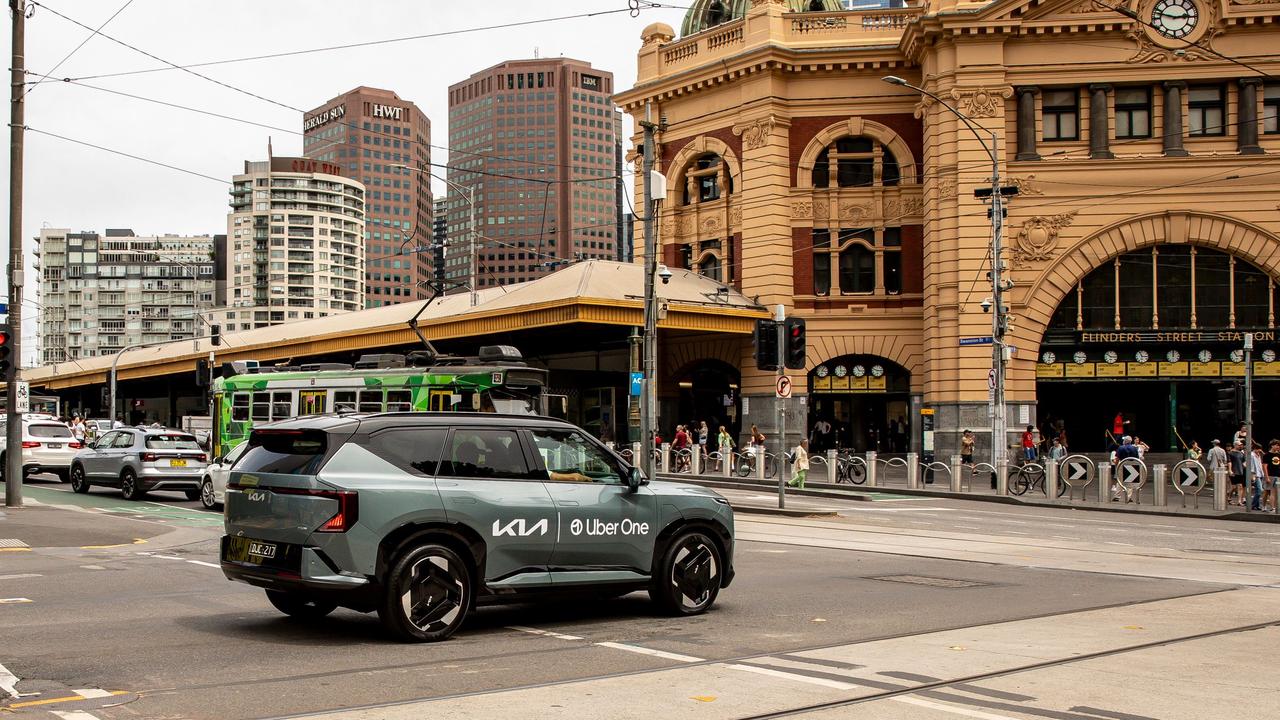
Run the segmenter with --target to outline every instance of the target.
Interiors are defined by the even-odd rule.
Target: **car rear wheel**
[[[710,536],[701,531],[693,530],[677,537],[667,549],[655,573],[649,592],[651,600],[665,613],[675,615],[694,615],[703,613],[714,603],[721,585],[723,564],[719,547]]]
[[[140,500],[147,494],[139,488],[137,477],[133,470],[126,468],[121,474],[121,492],[124,499],[132,501]]]
[[[83,467],[79,465],[73,465],[70,471],[70,478],[72,490],[76,493],[83,494],[89,492],[90,486],[85,474]]]
[[[206,478],[202,481],[199,493],[199,498],[203,507],[207,509],[214,509],[216,505],[215,493],[211,479]]]
[[[59,482],[65,483],[69,481],[70,477],[70,469],[65,469],[63,470],[54,470],[53,473],[59,480]]]
[[[472,575],[470,566],[448,547],[435,544],[424,544],[402,554],[389,572],[386,594],[377,612],[386,629],[400,639],[412,642],[433,642],[447,639],[463,624],[472,605]]]
[[[187,499],[192,501],[196,500],[200,500],[202,496],[202,492],[200,488],[196,488],[194,489],[189,489],[184,491],[185,495]]]
[[[325,617],[336,609],[337,604],[333,602],[309,597],[298,593],[270,590],[265,590],[268,599],[277,610],[291,617],[306,620],[315,620]]]

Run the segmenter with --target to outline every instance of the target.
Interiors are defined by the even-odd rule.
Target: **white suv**
[[[23,476],[46,472],[55,474],[63,482],[68,482],[72,459],[83,445],[76,440],[67,426],[55,420],[36,417],[23,419],[22,454]],[[0,421],[0,477],[3,476],[7,455],[7,425]]]

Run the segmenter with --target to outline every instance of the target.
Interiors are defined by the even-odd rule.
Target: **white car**
[[[215,459],[207,466],[206,471],[201,483],[199,496],[202,505],[208,509],[212,509],[223,504],[229,475],[232,467],[248,447],[248,442],[242,442],[230,451],[225,457]]]
[[[82,446],[66,425],[53,419],[43,419],[44,416],[28,417],[23,418],[22,453],[23,477],[40,473],[54,473],[63,483],[69,480],[69,470],[73,459]],[[0,478],[3,474],[7,455],[7,425],[0,421]]]

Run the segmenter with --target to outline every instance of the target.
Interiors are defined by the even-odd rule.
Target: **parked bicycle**
[[[1038,486],[1047,498],[1048,492],[1044,467],[1035,463],[1020,465],[1009,479],[1009,490],[1012,494],[1021,496]],[[1057,496],[1061,498],[1066,492],[1065,483],[1058,482]]]
[[[866,468],[865,461],[848,450],[838,450],[837,457],[836,475],[835,479],[836,483],[847,483],[860,485],[866,482]]]
[[[739,455],[736,471],[740,477],[750,477],[756,474],[757,453],[762,453],[764,457],[764,473],[767,478],[775,477],[777,473],[777,465],[776,458],[756,446],[747,445]]]

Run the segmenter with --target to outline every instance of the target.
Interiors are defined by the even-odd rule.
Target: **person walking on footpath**
[[[1228,469],[1228,459],[1226,451],[1221,446],[1221,440],[1214,439],[1206,455],[1206,464],[1208,473],[1210,478],[1216,478],[1216,472],[1220,469]],[[1183,480],[1182,485],[1186,486],[1194,483],[1194,479]]]
[[[1203,451],[1196,440],[1193,440],[1190,446],[1186,451],[1186,459],[1199,461],[1202,457]]]
[[[1134,443],[1134,439],[1127,435],[1122,437],[1121,443],[1114,453],[1114,463],[1117,470],[1121,462],[1130,458],[1139,458],[1139,449]],[[1129,491],[1120,480],[1119,472],[1115,472],[1112,489],[1112,502],[1118,501]]]
[[[1243,442],[1236,441],[1233,445],[1232,450],[1228,455],[1230,481],[1231,485],[1228,503],[1242,507],[1246,505],[1245,470],[1247,460]],[[1236,500],[1230,500],[1231,496],[1235,496]]]
[[[1262,498],[1262,511],[1267,512],[1273,512],[1276,508],[1276,495],[1277,485],[1280,481],[1280,439],[1272,439],[1269,446],[1269,451],[1264,454],[1264,465],[1267,474],[1264,478],[1264,482]]]
[[[717,439],[717,450],[719,454],[719,460],[717,466],[717,470],[722,470],[724,466],[721,463],[729,462],[732,466],[732,455],[734,447],[734,443],[731,434],[727,431],[726,426],[720,424]]]
[[[1029,463],[1035,461],[1037,456],[1033,425],[1028,425],[1022,435],[1022,444],[1024,455],[1024,460]]]
[[[808,443],[808,439],[801,439],[799,443],[794,449],[793,465],[794,467],[793,478],[786,484],[791,487],[803,488],[809,468]]]
[[[1263,461],[1264,453],[1261,445],[1255,445],[1250,457],[1251,481],[1249,490],[1250,494],[1249,509],[1256,511],[1261,510],[1261,503],[1263,480],[1266,476],[1265,466]]]

